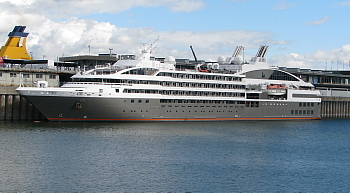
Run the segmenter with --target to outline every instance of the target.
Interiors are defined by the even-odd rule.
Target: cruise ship
[[[192,69],[178,68],[174,57],[168,57],[161,61],[155,60],[151,55],[158,40],[149,46],[142,46],[140,55],[134,60],[119,60],[115,64],[80,72],[72,76],[72,82],[66,83],[60,87],[50,87],[46,81],[38,81],[35,87],[20,87],[16,90],[29,101],[50,121],[121,121],[125,122],[172,121],[224,121],[247,120],[287,120],[320,119],[320,92],[311,84],[289,73],[267,65],[265,56],[268,46],[261,46],[256,55],[248,62],[243,61],[242,53],[243,47],[238,45],[231,58],[220,56],[217,62],[212,62],[197,64]]]

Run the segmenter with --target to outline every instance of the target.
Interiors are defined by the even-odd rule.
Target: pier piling
[[[0,121],[41,121],[46,119],[36,108],[23,97],[17,94],[0,94]]]

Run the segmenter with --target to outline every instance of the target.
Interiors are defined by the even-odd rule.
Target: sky
[[[345,0],[0,0],[0,45],[5,45],[8,33],[17,25],[22,25],[27,27],[25,31],[29,33],[27,40],[27,50],[33,54],[34,59],[49,59],[57,61],[57,57],[107,53],[112,49],[112,53],[119,54],[139,54],[139,48],[144,43],[150,44],[159,37],[159,41],[153,53],[154,57],[194,58],[189,47],[192,46],[198,59],[216,61],[219,56],[230,57],[237,46],[244,46],[244,59],[248,61],[255,55],[261,45],[268,45],[269,49],[266,55],[269,65],[276,66],[321,70],[350,70],[350,24],[350,0]]]

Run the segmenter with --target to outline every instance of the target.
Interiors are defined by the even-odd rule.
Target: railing
[[[119,85],[130,86],[133,84],[127,83],[112,83],[96,82],[70,82],[66,84],[70,85],[68,84],[77,85],[109,85],[113,86],[114,85]]]

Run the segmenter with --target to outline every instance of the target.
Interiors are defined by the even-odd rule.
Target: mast
[[[140,54],[139,58],[145,60],[149,60],[151,56],[151,54],[153,51],[159,39],[159,35],[158,38],[150,45],[152,46],[147,47],[144,43],[143,46],[141,48],[141,56]]]
[[[196,64],[198,65],[197,57],[196,56],[194,51],[192,47],[192,44],[190,47],[193,55],[195,59]]]

